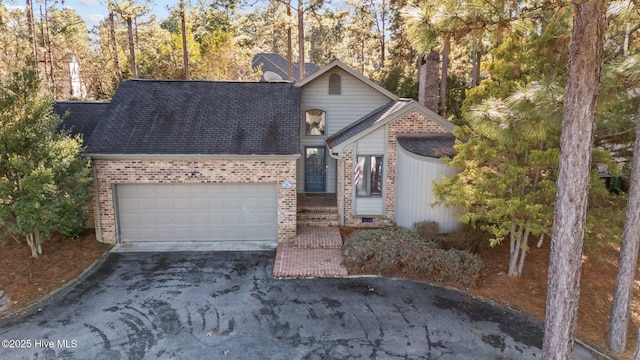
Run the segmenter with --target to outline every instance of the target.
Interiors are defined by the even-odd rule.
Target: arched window
[[[341,94],[341,78],[339,74],[335,73],[334,73],[330,75],[329,80],[329,88],[328,93],[331,94],[337,94],[337,95]]]
[[[305,112],[305,136],[316,136],[325,134],[325,112],[321,110],[317,109],[312,109]]]

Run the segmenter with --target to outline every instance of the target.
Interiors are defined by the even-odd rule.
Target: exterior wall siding
[[[296,230],[296,160],[208,160],[198,161],[176,160],[94,160],[97,174],[98,198],[102,235],[103,242],[115,244],[117,239],[115,195],[113,189],[115,184],[163,183],[168,184],[191,183],[277,183],[278,189],[278,242],[294,241]],[[284,181],[289,181],[293,186],[289,189],[281,188]],[[190,178],[186,174],[197,170],[201,175]]]
[[[407,134],[450,133],[446,129],[417,112],[413,111],[390,123],[385,126],[383,144],[385,160],[384,174],[385,180],[382,200],[383,204],[382,215],[369,214],[365,215],[360,213],[355,204],[357,200],[353,191],[353,176],[354,158],[357,148],[353,145],[346,147],[343,153],[345,164],[344,175],[338,165],[338,196],[344,196],[344,206],[345,226],[385,226],[394,224],[396,220],[396,192],[397,136]],[[363,223],[362,218],[371,218],[373,223]],[[344,182],[344,194],[342,194],[342,182]]]
[[[422,221],[433,221],[438,223],[442,232],[447,233],[460,229],[460,224],[457,220],[462,213],[455,208],[435,204],[437,200],[432,190],[433,181],[440,182],[443,176],[449,177],[455,174],[455,170],[447,165],[442,160],[423,157],[413,154],[398,146],[397,153],[398,157],[396,165],[397,171],[396,223],[400,226],[411,229],[414,223]]]
[[[324,146],[326,138],[348,125],[368,114],[374,109],[388,103],[391,99],[375,90],[341,69],[337,68],[321,76],[303,87],[301,91],[301,124],[300,131],[301,147],[300,151],[302,155],[298,161],[297,178],[297,188],[299,192],[304,192],[304,150],[306,146]],[[305,136],[305,112],[311,109],[319,109],[325,111],[326,128],[324,136]],[[335,160],[327,155],[326,192],[331,193],[337,193],[337,165]],[[334,73],[339,73],[342,84],[340,95],[328,95],[329,76]]]
[[[386,182],[385,203],[386,209],[385,213],[388,218],[395,219],[396,191],[396,174],[397,152],[397,136],[405,134],[450,133],[446,129],[417,112],[413,111],[401,118],[389,124],[387,132],[387,161]]]
[[[392,99],[375,90],[341,69],[337,68],[333,71],[330,71],[304,86],[301,91],[301,119],[304,119],[304,113],[310,109],[319,109],[326,112],[326,131],[325,136],[330,136],[341,129],[368,114],[373,110],[391,101]],[[334,73],[339,73],[342,83],[342,91],[340,95],[328,95],[328,88],[329,76]]]
[[[383,160],[386,165],[385,148],[385,128],[383,127],[356,141],[357,155],[381,155],[385,157]],[[384,199],[381,197],[359,197],[355,196],[354,201],[355,205],[354,214],[359,215],[384,215]],[[383,171],[383,177],[386,170],[387,166],[384,166]]]

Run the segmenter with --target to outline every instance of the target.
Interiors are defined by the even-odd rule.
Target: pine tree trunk
[[[605,24],[606,0],[589,0],[574,5],[573,29],[569,50],[568,80],[566,86],[560,144],[560,160],[552,234],[543,349],[543,359],[572,359],[577,319],[577,312],[580,289],[580,278],[591,164],[595,125],[595,119]]]
[[[444,40],[443,51],[441,72],[440,89],[440,100],[439,113],[442,115],[446,113],[446,106],[447,84],[448,77],[449,59],[451,45],[451,41],[450,36],[446,35]]]
[[[185,9],[184,0],[180,0],[180,5],[181,29],[182,34],[183,56],[184,72],[185,80],[189,80],[189,60],[187,44],[186,24],[185,13]]]
[[[298,56],[299,60],[298,64],[299,66],[299,70],[298,81],[302,80],[305,76],[305,72],[304,33],[304,15],[303,0],[298,0],[298,44],[299,52]]]
[[[638,339],[633,357],[634,360],[640,360],[640,326],[638,329],[638,335],[637,339]]]
[[[636,272],[638,256],[638,252],[640,248],[640,125],[637,125],[629,192],[629,197],[627,205],[618,265],[618,270],[609,327],[608,346],[615,352],[623,352],[626,347],[627,330],[629,318],[632,294]],[[640,120],[640,108],[637,119]]]
[[[133,80],[138,78],[137,74],[137,70],[135,50],[135,45],[133,37],[133,30],[132,21],[131,17],[127,17],[126,20],[127,24],[128,36],[129,45],[130,61],[131,73]]]
[[[292,32],[291,25],[288,21],[287,32],[287,57],[288,67],[287,71],[288,77],[288,81],[293,81],[292,52]],[[291,7],[290,3],[286,5],[287,13],[287,19],[290,19],[291,13]]]
[[[113,46],[114,65],[117,79],[119,84],[122,80],[122,72],[120,67],[118,50],[116,34],[115,27],[115,22],[113,10],[113,6],[111,1],[109,1],[108,4],[109,16],[108,14],[109,23],[109,27],[111,39]]]
[[[472,70],[471,83],[471,87],[474,88],[476,87],[478,82],[478,78],[477,74],[479,73],[478,69],[477,54],[477,48],[476,39],[473,40],[472,49]]]
[[[32,48],[33,66],[37,74],[39,71],[38,66],[38,62],[37,41],[35,32],[34,17],[32,0],[26,0],[26,6],[27,24],[29,35],[29,41]]]

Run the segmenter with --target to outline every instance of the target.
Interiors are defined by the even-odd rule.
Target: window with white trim
[[[357,156],[357,161],[354,167],[354,182],[357,197],[372,197],[381,196],[382,192],[383,176],[382,178],[383,161],[383,157],[378,155],[368,155],[364,156]]]
[[[312,109],[305,112],[305,136],[316,136],[325,134],[325,120],[326,116],[324,111],[317,109]]]

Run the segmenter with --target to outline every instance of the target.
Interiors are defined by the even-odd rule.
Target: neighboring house
[[[288,60],[279,54],[271,53],[259,53],[252,58],[252,69],[260,69],[262,73],[261,81],[276,80],[274,79],[265,79],[265,77],[274,76],[280,80],[289,80],[288,67]],[[308,76],[319,70],[319,67],[313,63],[304,63],[305,76]],[[292,66],[292,81],[298,81],[299,73],[299,64],[293,61]]]
[[[95,216],[98,239],[109,243],[227,241],[251,242],[268,247],[294,239],[297,225],[297,198],[301,193],[336,194],[341,224],[356,226],[377,226],[394,224],[409,227],[416,221],[438,221],[445,232],[457,227],[457,216],[449,209],[440,206],[432,207],[431,183],[452,172],[439,158],[453,153],[453,124],[413,100],[401,99],[336,60],[298,82],[252,82],[164,81],[131,80],[122,82],[111,102],[101,104],[64,102],[56,104],[59,113],[69,110],[64,125],[85,134],[86,155],[90,158],[94,170],[96,202]]]

